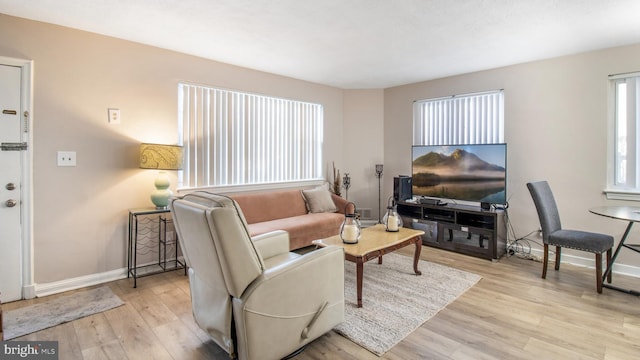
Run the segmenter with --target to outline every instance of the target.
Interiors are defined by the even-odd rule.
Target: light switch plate
[[[111,124],[120,124],[121,122],[120,109],[110,108],[108,110],[108,122]]]

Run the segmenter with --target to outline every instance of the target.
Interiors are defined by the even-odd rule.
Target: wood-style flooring
[[[422,259],[480,274],[480,282],[386,353],[382,359],[629,359],[640,359],[640,297],[604,288],[602,295],[595,292],[595,270],[563,264],[559,272],[554,271],[552,263],[546,280],[540,279],[541,263],[512,256],[493,262],[431,248],[423,247]],[[133,290],[131,278],[108,283],[112,290],[126,302],[124,306],[25,336],[15,340],[59,340],[59,359],[229,359],[225,355],[192,320],[188,281],[181,270],[138,279],[138,288]],[[380,358],[334,332],[329,332],[308,346],[296,359],[376,359]],[[614,285],[640,290],[640,280],[614,274]],[[3,304],[4,311],[46,300],[43,298]],[[411,256],[411,250],[399,251]]]

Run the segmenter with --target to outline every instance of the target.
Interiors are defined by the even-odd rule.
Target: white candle
[[[343,240],[349,242],[354,242],[357,240],[357,236],[358,230],[356,225],[344,225],[342,235]]]
[[[397,215],[390,215],[388,218],[388,225],[387,227],[389,231],[398,231],[398,219]]]

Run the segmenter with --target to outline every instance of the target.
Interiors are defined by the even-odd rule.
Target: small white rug
[[[378,265],[377,260],[372,260],[364,264],[363,281],[363,308],[357,308],[357,300],[355,280],[355,263],[345,260],[345,322],[337,326],[334,330],[377,355],[381,356],[408,335],[469,289],[481,279],[479,275],[421,260],[418,269],[423,273],[418,277],[413,271],[413,258],[392,253],[383,256],[383,265]]]
[[[109,287],[104,286],[93,290],[81,291],[40,303],[13,310],[3,312],[4,328],[4,334],[5,340],[13,339],[28,334],[114,308],[125,304],[120,298],[113,293]]]

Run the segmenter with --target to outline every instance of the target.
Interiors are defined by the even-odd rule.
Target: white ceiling
[[[383,88],[542,59],[640,42],[640,1],[636,0],[0,0],[0,13],[66,26],[181,52],[249,68],[347,89]]]

